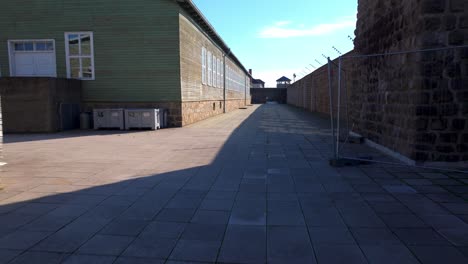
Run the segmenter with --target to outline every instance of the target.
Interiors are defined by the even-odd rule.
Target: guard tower
[[[281,78],[277,80],[277,88],[286,88],[291,85],[291,80],[288,78],[284,76],[282,77]]]

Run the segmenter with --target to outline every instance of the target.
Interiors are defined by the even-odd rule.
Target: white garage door
[[[50,40],[20,41],[10,41],[10,48],[11,76],[34,77],[56,77],[56,61],[54,41]]]

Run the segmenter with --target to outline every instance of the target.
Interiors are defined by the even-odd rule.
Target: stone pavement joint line
[[[91,131],[85,132],[75,131],[56,134],[5,135],[4,154],[7,165],[0,167],[2,189],[0,193],[0,263],[180,263],[184,262],[213,263],[468,263],[468,176],[375,164],[356,167],[334,168],[328,165],[332,147],[328,120],[289,106],[281,105],[256,105],[181,128],[133,132]],[[364,146],[355,145],[355,151],[384,156]]]

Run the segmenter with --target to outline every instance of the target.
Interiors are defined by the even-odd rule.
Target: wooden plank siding
[[[8,39],[55,39],[56,49],[57,77],[66,77],[66,70],[64,32],[89,31],[94,32],[95,75],[95,81],[83,81],[83,99],[87,102],[126,102],[181,101],[180,81],[179,38],[179,6],[174,0],[85,0],[73,1],[51,0],[19,0],[2,2],[0,10],[0,62],[1,76],[9,76],[9,62],[7,44]]]
[[[190,17],[185,11],[181,9],[179,17],[180,50],[181,80],[182,102],[223,100],[223,88],[214,87],[202,84],[202,47],[204,47],[221,61],[223,57],[223,52],[206,34],[202,33],[203,31]],[[226,99],[245,99],[245,93],[230,90],[226,90]],[[242,69],[229,58],[226,58],[226,66],[229,66],[243,76],[245,75]]]

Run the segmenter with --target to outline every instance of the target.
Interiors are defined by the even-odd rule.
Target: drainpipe
[[[231,50],[229,48],[227,54],[223,54],[223,70],[224,74],[223,81],[223,113],[226,113],[226,56],[229,56],[231,54]]]

